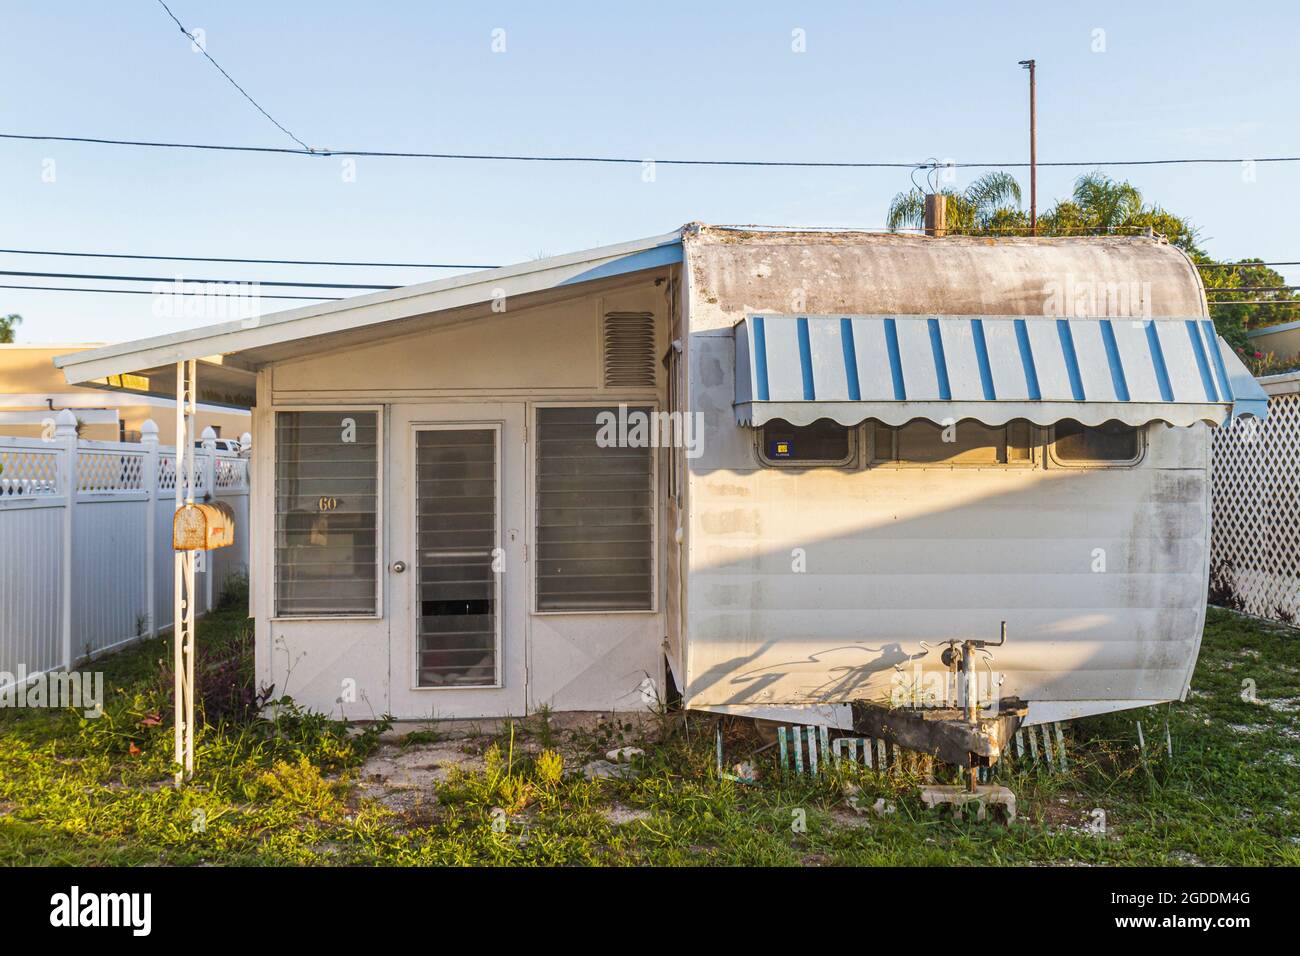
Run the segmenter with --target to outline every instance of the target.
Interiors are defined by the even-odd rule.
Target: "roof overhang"
[[[681,234],[679,229],[669,234],[444,279],[251,318],[231,321],[56,357],[53,364],[64,371],[68,383],[79,384],[126,373],[161,373],[183,360],[223,356],[222,367],[247,383],[258,368],[278,358],[290,344],[321,337],[342,335],[381,337],[389,333],[393,323],[435,313],[509,300],[514,297],[565,289],[569,286],[609,279],[682,262]],[[205,376],[200,370],[200,400],[206,400]]]
[[[223,356],[217,355],[198,360],[199,402],[205,405],[227,406],[236,409],[246,410],[256,404],[256,373]],[[176,391],[176,372],[174,364],[139,369],[131,373],[113,374],[79,383],[86,387],[100,389],[130,396],[174,399]]]
[[[894,426],[919,418],[941,423],[972,419],[994,427],[1021,418],[1043,427],[1069,418],[1091,426],[1114,420],[1138,426],[1155,420],[1185,426],[1201,420],[1217,425],[1236,415],[1267,416],[1267,395],[1206,318],[1127,319],[990,316],[819,316],[750,315],[736,325],[736,421],[756,426],[778,419],[802,426],[826,418],[848,426],[870,419]]]

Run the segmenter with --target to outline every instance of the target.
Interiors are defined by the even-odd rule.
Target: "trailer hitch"
[[[1027,705],[1017,698],[1000,698],[990,714],[981,712],[975,672],[975,653],[985,648],[1005,646],[1008,626],[1002,621],[999,640],[995,642],[975,639],[949,641],[941,656],[942,661],[962,683],[964,700],[961,707],[890,708],[866,701],[853,701],[852,706],[854,730],[866,736],[879,737],[903,748],[930,754],[945,762],[964,769],[967,792],[974,793],[978,785],[978,771],[981,766],[990,766],[997,761],[1027,714]]]

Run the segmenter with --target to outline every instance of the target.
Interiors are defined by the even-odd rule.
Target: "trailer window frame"
[[[855,470],[859,465],[859,450],[863,443],[860,438],[861,425],[843,425],[830,419],[818,419],[818,421],[830,421],[844,429],[847,437],[847,455],[839,459],[773,459],[768,456],[766,450],[766,430],[769,424],[779,424],[792,428],[811,427],[795,425],[784,419],[774,419],[752,429],[755,454],[761,464],[766,467],[793,470],[816,468],[836,468],[846,470]]]
[[[1136,451],[1134,457],[1127,459],[1084,459],[1062,458],[1057,452],[1056,423],[1043,430],[1043,442],[1047,459],[1053,466],[1069,469],[1130,469],[1139,466],[1145,458],[1149,446],[1146,427],[1119,422],[1134,431],[1136,442]]]
[[[924,418],[917,418],[898,426],[890,426],[878,421],[870,420],[864,423],[867,430],[867,464],[868,468],[961,470],[980,469],[1007,470],[1021,470],[1032,469],[1040,464],[1039,448],[1042,443],[1044,430],[1025,419],[1018,419],[1000,426],[988,426],[976,421],[985,428],[1001,431],[1005,432],[1004,445],[1007,461],[921,461],[901,460],[896,457],[883,457],[877,452],[883,437],[889,440],[892,455],[896,455],[894,437],[895,432],[918,421],[939,427],[946,427],[941,423]],[[1025,458],[1011,459],[1009,450],[1011,446],[1010,427],[1015,422],[1023,422],[1028,431],[1028,437],[1025,449],[1027,454]]]

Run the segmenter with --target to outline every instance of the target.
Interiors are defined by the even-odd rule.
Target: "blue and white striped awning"
[[[736,325],[736,414],[740,424],[760,425],[775,418],[804,425],[825,417],[849,426],[870,418],[895,426],[920,417],[934,421],[973,419],[992,426],[1023,418],[1042,426],[1070,418],[1093,426],[1113,419],[1138,426],[1154,420],[1185,426],[1201,419],[1217,425],[1236,415],[1266,416],[1267,396],[1207,319],[1160,319],[933,316],[821,316],[751,315]]]

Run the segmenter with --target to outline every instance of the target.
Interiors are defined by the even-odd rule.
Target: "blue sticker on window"
[[[788,440],[774,440],[769,442],[768,455],[768,459],[787,459],[793,457],[793,444]]]

